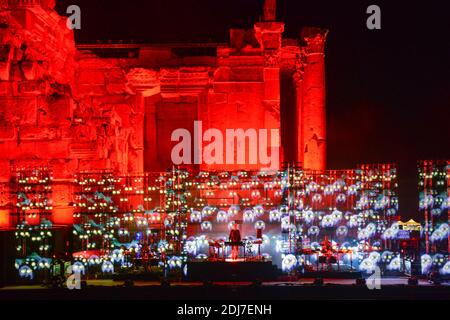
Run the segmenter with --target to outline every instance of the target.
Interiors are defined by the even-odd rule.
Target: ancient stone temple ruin
[[[202,122],[203,130],[213,128],[223,132],[230,128],[280,130],[279,142],[265,146],[279,152],[280,164],[293,163],[305,169],[319,171],[326,169],[325,76],[324,52],[327,30],[315,28],[304,28],[297,39],[283,39],[284,23],[276,21],[274,1],[266,1],[263,18],[251,30],[231,29],[228,44],[209,43],[170,45],[146,44],[100,44],[94,45],[76,44],[72,30],[66,26],[67,17],[58,16],[52,0],[0,0],[0,197],[0,226],[12,225],[9,207],[11,174],[16,168],[51,167],[53,182],[52,221],[57,224],[70,224],[72,220],[72,183],[75,172],[111,169],[117,175],[129,175],[166,170],[172,166],[171,152],[176,142],[172,142],[172,132],[183,127],[195,135],[195,122]],[[259,166],[251,164],[224,165],[200,163],[194,166],[198,170],[257,170]]]

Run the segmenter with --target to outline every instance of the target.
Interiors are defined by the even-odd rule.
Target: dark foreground
[[[431,285],[424,281],[419,282],[418,286],[411,286],[404,284],[402,279],[383,280],[381,289],[369,290],[367,286],[355,284],[349,281],[327,279],[323,285],[316,286],[310,281],[283,283],[266,283],[259,285],[248,283],[229,283],[207,284],[193,283],[173,284],[169,286],[163,286],[156,283],[136,283],[131,287],[125,287],[123,283],[88,283],[86,287],[80,290],[56,289],[49,289],[38,287],[20,287],[0,289],[0,300],[138,300],[241,300],[351,300],[355,299],[362,300],[450,300],[450,285]]]

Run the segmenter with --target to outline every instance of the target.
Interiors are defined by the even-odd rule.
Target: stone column
[[[158,151],[157,128],[157,111],[156,100],[153,96],[146,99],[145,108],[145,167],[145,171],[158,171],[162,169],[159,164]]]
[[[304,162],[304,156],[305,148],[304,150],[303,127],[303,89],[304,71],[304,67],[303,56],[300,52],[295,65],[295,72],[293,78],[294,83],[296,92],[296,124],[297,146],[297,153],[296,160],[298,165],[303,166]]]
[[[282,46],[282,35],[284,31],[284,24],[279,22],[262,22],[260,23],[256,23],[254,28],[256,37],[261,47],[264,58],[264,67],[263,71],[264,79],[264,98],[263,102],[266,111],[265,116],[264,125],[266,129],[277,129],[280,131],[280,135],[275,146],[270,146],[269,149],[278,149],[279,157],[279,168],[284,161],[284,150],[280,143],[281,137],[281,124],[280,101],[280,74],[281,54],[280,50]]]
[[[279,132],[278,142],[273,145],[268,145],[268,154],[278,149],[278,164],[275,169],[281,169],[284,158],[284,150],[281,144],[281,111],[280,88],[280,50],[265,50],[265,57],[264,80],[264,99],[263,101],[265,110],[264,123],[264,127],[269,130],[278,128]]]
[[[137,91],[136,99],[134,125],[133,131],[132,144],[131,146],[135,155],[133,159],[133,165],[132,174],[140,174],[144,173],[144,155],[145,115],[145,96],[143,91]]]
[[[160,85],[158,73],[153,70],[140,68],[136,68],[129,71],[127,75],[128,86],[136,93],[136,129],[135,146],[137,155],[135,173],[142,173],[154,169],[154,165],[157,163],[156,119],[156,107],[155,102],[159,99],[160,93]]]
[[[304,144],[303,148],[304,156],[304,168],[308,170],[321,171],[326,170],[326,117],[325,100],[326,96],[325,87],[325,61],[324,48],[328,31],[323,29],[313,28],[305,28],[302,32],[302,38],[306,44],[304,49],[306,61],[303,84],[303,136]]]

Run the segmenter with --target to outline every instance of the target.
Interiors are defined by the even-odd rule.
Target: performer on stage
[[[325,236],[325,238],[323,242],[322,243],[322,253],[327,254],[327,255],[330,254],[334,253],[334,251],[333,246],[331,241],[329,241],[327,236]]]
[[[235,223],[232,230],[230,231],[229,240],[232,244],[232,260],[237,260],[239,255],[239,244],[241,241],[241,236],[240,232],[238,228],[238,224],[236,223]]]
[[[144,268],[145,271],[148,272],[150,271],[149,264],[150,247],[149,246],[147,242],[145,241],[142,246],[141,251],[142,264]]]

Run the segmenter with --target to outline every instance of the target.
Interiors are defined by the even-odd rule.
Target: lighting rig
[[[15,267],[18,271],[20,277],[25,279],[42,278],[48,274],[52,262],[54,230],[50,218],[53,210],[52,199],[52,190],[53,174],[51,169],[47,166],[41,166],[39,167],[14,167],[12,171],[11,187],[15,209],[12,213],[17,222],[15,233],[17,258],[15,262]]]
[[[450,274],[450,207],[450,161],[422,161],[418,163],[419,179],[419,194],[420,198],[419,207],[424,216],[424,225],[422,229],[422,237],[424,240],[424,253],[421,258],[422,273],[427,274],[431,272],[438,272],[446,275]]]
[[[166,172],[119,177],[108,171],[78,173],[74,179],[75,189],[73,238],[74,258],[74,271],[90,276],[99,273],[104,275],[132,271],[148,272],[153,268],[164,270],[166,276],[184,269],[188,260],[198,261],[221,258],[227,259],[229,254],[223,246],[233,225],[238,223],[245,240],[245,259],[271,261],[287,272],[298,270],[309,271],[330,270],[337,265],[338,270],[357,270],[372,272],[376,266],[386,270],[400,271],[401,265],[397,251],[398,220],[397,175],[394,165],[365,165],[356,170],[312,172],[290,167],[285,170],[271,172],[256,171],[191,173],[178,167]],[[22,199],[19,212],[28,212],[31,205],[22,194],[31,187],[39,187],[44,195],[51,190],[51,173],[36,178],[30,171],[19,176],[18,199]],[[38,208],[44,211],[51,208],[51,200],[39,202]],[[28,237],[27,226],[19,225],[24,235]],[[33,195],[38,197],[41,193],[31,190]]]

